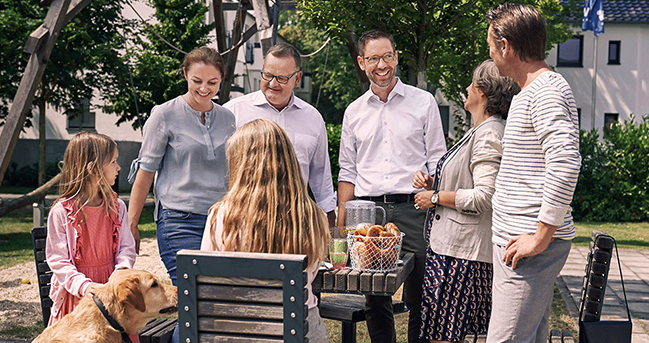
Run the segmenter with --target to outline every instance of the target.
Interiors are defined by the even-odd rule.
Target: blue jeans
[[[157,230],[157,237],[159,250],[161,259],[165,266],[171,279],[173,285],[177,286],[176,267],[176,255],[179,250],[186,249],[199,250],[201,245],[202,238],[205,227],[207,216],[203,215],[163,208],[161,205],[158,213]]]
[[[176,256],[177,252],[183,249],[188,249],[199,250],[201,245],[202,238],[208,216],[163,208],[160,204],[159,208],[157,224],[157,237],[160,256],[167,270],[173,285],[177,287],[176,260]],[[179,343],[179,331],[177,326],[172,336],[171,343]]]

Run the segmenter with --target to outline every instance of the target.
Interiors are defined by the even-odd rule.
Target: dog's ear
[[[144,312],[146,309],[144,298],[139,285],[139,279],[136,277],[131,277],[121,282],[117,289],[117,299],[119,303],[131,305],[140,312]]]

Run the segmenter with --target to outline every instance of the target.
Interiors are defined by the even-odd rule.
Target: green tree
[[[304,99],[317,107],[327,123],[341,124],[345,108],[353,101],[361,95],[361,90],[356,79],[354,62],[349,58],[349,53],[344,43],[337,37],[333,37],[329,44],[318,53],[308,58],[308,62],[303,64],[302,70],[311,74],[312,80],[312,99]],[[281,15],[278,33],[303,53],[310,54],[320,48],[328,40],[325,30],[317,29],[301,15],[293,11],[284,11]]]
[[[128,22],[123,20],[121,14],[124,0],[94,0],[63,28],[60,33],[35,97],[33,107],[38,108],[40,129],[40,142],[39,185],[45,182],[45,111],[47,103],[68,115],[78,115],[88,109],[88,100],[92,99],[93,93],[106,94],[119,87],[119,81],[126,68],[118,52],[124,49],[124,42],[120,33],[128,31]],[[30,56],[21,52],[29,34],[42,24],[48,8],[38,6],[37,1],[3,0],[0,4],[0,43],[4,47],[0,60],[2,78],[0,80],[0,117],[4,118],[8,112],[9,104],[13,99],[20,83],[24,69]],[[33,124],[29,119],[33,115],[30,111],[25,125],[29,127]]]
[[[390,32],[394,37],[397,48],[404,81],[415,84],[419,88],[432,90],[438,87],[449,100],[461,106],[463,99],[464,89],[470,82],[472,69],[489,56],[486,41],[487,23],[484,19],[487,10],[503,2],[499,0],[449,0],[427,1],[383,0],[374,1],[338,0],[323,1],[317,0],[305,0],[298,3],[298,8],[315,27],[326,31],[328,35],[344,39],[350,32],[357,35],[370,28],[379,28]],[[542,12],[548,20],[548,49],[554,44],[564,41],[572,35],[564,21],[570,10],[574,10],[574,0],[571,6],[561,6],[558,0],[528,0],[519,2],[532,4]]]
[[[130,42],[127,54],[123,57],[131,67],[130,73],[133,81],[128,80],[127,86],[117,90],[107,96],[107,103],[104,107],[104,111],[116,114],[120,117],[117,124],[133,120],[132,127],[137,128],[142,127],[149,116],[153,106],[163,103],[186,92],[186,86],[180,66],[187,52],[209,43],[207,36],[210,30],[205,20],[205,15],[208,10],[203,1],[189,0],[149,0],[148,4],[155,9],[155,18],[158,23],[151,25],[142,25]],[[173,49],[169,44],[180,50]]]

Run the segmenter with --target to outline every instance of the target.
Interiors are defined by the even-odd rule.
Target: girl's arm
[[[119,230],[119,243],[115,259],[115,270],[122,269],[132,268],[136,257],[136,244],[133,236],[130,231],[129,222],[126,206],[122,200],[118,200],[119,208],[119,219],[121,223]]]
[[[78,271],[75,265],[73,264],[74,254],[76,250],[76,231],[68,220],[66,211],[59,202],[52,209],[48,217],[47,227],[48,233],[46,244],[46,256],[47,262],[58,282],[71,294],[81,298],[92,281],[84,274]]]

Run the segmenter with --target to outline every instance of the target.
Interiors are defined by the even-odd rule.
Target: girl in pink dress
[[[74,309],[82,297],[93,293],[95,288],[107,282],[113,271],[132,267],[136,256],[134,239],[129,229],[127,210],[124,203],[110,187],[114,184],[120,168],[117,163],[118,153],[116,143],[106,135],[81,131],[72,138],[65,152],[59,191],[60,196],[53,206],[49,214],[47,224],[48,233],[46,247],[46,257],[53,274],[50,296],[53,304],[48,325],[52,325]]]

